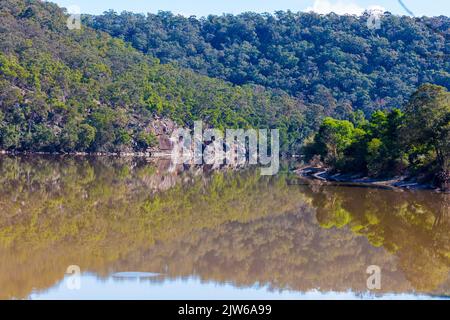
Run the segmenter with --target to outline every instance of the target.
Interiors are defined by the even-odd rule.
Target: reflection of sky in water
[[[388,294],[378,295],[369,293],[361,294],[350,292],[327,292],[323,293],[317,290],[313,290],[306,292],[271,290],[266,286],[255,285],[247,288],[238,288],[230,284],[220,284],[212,282],[205,282],[193,277],[180,279],[162,280],[161,276],[151,280],[147,277],[134,277],[130,274],[126,277],[101,279],[92,274],[82,274],[81,279],[81,288],[77,290],[69,290],[67,284],[67,277],[56,285],[45,291],[32,293],[29,298],[33,300],[47,299],[56,300],[74,300],[81,299],[86,300],[99,299],[106,300],[110,299],[155,300],[272,300],[284,299],[289,300],[301,299],[306,300],[315,300],[319,299],[326,300],[342,299],[346,300],[361,299],[398,299],[402,300],[417,299],[430,299],[431,296],[407,294]]]

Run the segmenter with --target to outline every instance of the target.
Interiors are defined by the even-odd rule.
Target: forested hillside
[[[231,127],[276,127],[282,130],[283,150],[291,150],[293,145],[310,133],[310,125],[306,125],[307,109],[299,99],[295,99],[280,91],[267,90],[259,86],[235,86],[222,80],[214,79],[168,64],[164,65],[134,49],[122,40],[113,38],[107,34],[84,27],[80,30],[69,30],[67,26],[67,13],[54,4],[30,0],[0,0],[0,149],[6,150],[60,152],[83,151],[143,151],[156,142],[149,127],[156,116],[168,117],[182,125],[190,125],[195,119],[203,119],[207,124],[218,128]]]
[[[131,43],[135,48],[158,58],[164,63],[174,61],[181,65],[210,76],[225,79],[237,84],[255,83],[268,87],[282,89],[309,102],[325,106],[326,112],[344,118],[353,110],[362,110],[368,115],[377,110],[403,106],[415,90],[423,83],[433,83],[450,89],[450,17],[421,18],[401,17],[385,13],[381,20],[379,29],[370,29],[367,25],[368,16],[339,16],[334,14],[322,15],[307,13],[278,12],[273,15],[267,14],[246,13],[237,15],[209,16],[205,18],[185,17],[165,12],[143,15],[126,12],[120,14],[110,11],[103,15],[86,17],[85,23]]]
[[[216,128],[236,127],[277,128],[281,131],[282,152],[298,154],[302,142],[319,128],[322,117],[332,116],[338,119],[354,118],[360,109],[369,117],[374,110],[401,108],[421,83],[428,82],[450,88],[449,33],[450,19],[446,17],[416,19],[385,14],[379,31],[367,28],[365,17],[279,12],[274,15],[249,13],[240,15],[211,16],[207,18],[186,18],[165,12],[146,15],[108,12],[101,16],[84,16],[82,30],[68,30],[67,13],[56,5],[36,0],[0,0],[0,150],[62,152],[85,151],[129,152],[146,150],[157,142],[151,128],[156,117],[170,118],[179,124],[188,126],[199,119]]]

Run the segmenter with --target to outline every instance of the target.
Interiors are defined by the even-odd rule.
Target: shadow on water
[[[337,292],[354,292],[359,295],[367,292],[367,266],[378,265],[382,270],[382,287],[377,293],[418,293],[442,296],[450,295],[449,269],[450,263],[450,244],[449,195],[422,191],[408,192],[337,186],[330,187],[297,183],[297,178],[285,171],[274,177],[260,176],[258,170],[212,171],[202,167],[173,167],[167,162],[148,163],[145,159],[18,157],[0,157],[0,299],[26,298],[33,292],[44,292],[62,282],[68,265],[78,265],[84,273],[94,274],[99,281],[124,281],[124,275],[155,283],[191,277],[218,284],[231,284],[235,289],[253,287],[257,284],[270,290]]]

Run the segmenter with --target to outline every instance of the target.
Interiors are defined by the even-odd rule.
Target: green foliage
[[[366,154],[367,169],[370,175],[377,176],[382,175],[383,163],[383,156],[385,152],[385,147],[380,139],[374,138],[368,142],[367,147],[367,156]]]
[[[88,150],[95,139],[96,133],[96,129],[88,124],[82,124],[79,126],[78,137],[78,146],[81,151],[83,151]]]
[[[422,147],[436,153],[437,159],[441,166],[445,167],[449,171],[450,143],[449,137],[450,121],[450,94],[445,88],[431,85],[424,85],[413,95],[410,103],[406,106],[405,111],[407,115],[406,119],[407,123],[405,133],[408,133],[405,140],[410,144],[416,147]]]
[[[120,14],[110,11],[98,16],[86,16],[84,23],[131,43],[133,47],[159,59],[164,63],[173,62],[206,75],[227,80],[238,85],[250,83],[283,90],[293,95],[303,97],[306,102],[324,106],[327,114],[335,116],[344,110],[347,115],[353,110],[363,110],[367,115],[378,109],[393,108],[403,105],[420,84],[427,82],[439,84],[450,89],[450,63],[448,57],[448,40],[443,36],[450,28],[450,19],[444,16],[429,18],[415,18],[387,13],[383,15],[380,29],[374,30],[367,28],[367,16],[340,16],[335,14],[321,15],[314,13],[277,12],[273,14],[244,13],[237,15],[226,14],[221,16],[211,15],[203,18],[185,17],[167,12],[145,15],[126,12]]]
[[[450,93],[443,87],[428,84],[423,86],[413,95],[409,104],[405,107],[406,123],[403,133],[405,136],[405,143],[411,148],[410,157],[410,161],[416,165],[416,169],[419,170],[423,167],[427,168],[430,173],[434,175],[436,184],[448,187],[450,186]]]
[[[215,128],[279,128],[282,153],[298,153],[303,140],[317,130],[325,116],[332,116],[340,120],[348,118],[351,122],[334,122],[329,119],[322,128],[323,138],[311,152],[320,154],[332,165],[343,170],[351,168],[367,172],[367,161],[377,161],[372,157],[366,157],[368,143],[375,138],[383,142],[376,155],[386,163],[372,173],[401,170],[406,158],[401,146],[403,134],[397,129],[403,125],[402,113],[372,112],[403,105],[407,98],[420,83],[428,81],[448,86],[449,62],[445,58],[445,39],[427,26],[431,25],[438,31],[448,30],[449,22],[447,17],[415,19],[384,15],[381,30],[369,31],[364,17],[278,12],[274,15],[249,13],[240,15],[211,16],[203,19],[186,18],[165,12],[147,16],[124,13],[120,15],[110,12],[98,17],[85,16],[82,30],[67,30],[67,14],[55,4],[40,1],[2,0],[0,44],[0,149],[60,152],[87,151],[141,151],[155,142],[141,136],[142,132],[150,132],[155,118],[170,118],[185,127],[200,119]],[[427,130],[436,136],[416,136],[413,149],[406,152],[412,162],[424,165],[433,161],[434,152],[441,168],[448,167],[448,145],[436,142],[448,141],[448,120],[443,119],[438,130],[431,126]],[[433,141],[426,145],[416,142],[423,138]],[[369,124],[363,115],[373,114]]]
[[[438,185],[448,184],[450,155],[450,93],[443,87],[426,84],[419,88],[405,108],[404,113],[397,108],[390,111],[377,111],[373,113],[369,121],[359,120],[356,130],[350,122],[326,118],[313,140],[305,149],[309,158],[317,154],[329,165],[340,171],[349,172],[358,172],[377,177],[388,176],[403,174],[407,172],[418,174],[423,173],[426,180],[433,180]]]
[[[60,145],[61,150],[68,152],[69,152],[73,151],[77,149],[79,139],[76,125],[69,123],[63,128],[60,139],[61,147]]]
[[[155,147],[157,145],[158,141],[157,137],[154,134],[150,133],[142,132],[138,134],[136,142],[138,146],[141,150],[145,150],[151,147]]]
[[[5,78],[11,80],[15,82],[21,79],[27,78],[28,75],[25,69],[22,67],[14,56],[8,56],[0,52],[0,75]]]
[[[7,150],[15,146],[19,143],[19,139],[20,139],[19,133],[15,126],[11,125],[4,125],[0,127],[0,141],[2,146]]]
[[[146,16],[126,12],[120,15],[110,12],[98,17],[85,16],[82,30],[67,30],[67,15],[57,5],[41,1],[3,0],[0,12],[0,110],[0,149],[62,152],[85,151],[140,151],[151,145],[150,140],[140,136],[142,132],[150,132],[155,116],[169,118],[186,127],[200,119],[215,128],[279,128],[281,138],[281,152],[297,154],[303,140],[319,128],[321,119],[326,116],[350,120],[355,129],[341,122],[322,129],[332,139],[320,146],[322,155],[330,151],[329,162],[342,169],[349,167],[365,170],[367,160],[362,150],[375,137],[384,142],[378,156],[389,160],[386,166],[392,168],[404,162],[404,154],[392,152],[399,149],[398,128],[401,115],[376,112],[368,125],[363,115],[401,105],[419,84],[427,81],[448,86],[449,62],[445,58],[445,39],[438,33],[432,31],[428,25],[439,31],[448,30],[449,22],[447,17],[415,19],[384,15],[381,30],[369,31],[364,17],[278,12],[274,15],[249,13],[238,15],[211,16],[202,19],[186,18],[165,12]],[[422,156],[424,151],[434,147],[415,144],[414,162],[430,162]],[[445,145],[434,148],[441,163],[445,162]],[[444,141],[449,130],[440,130],[434,140]]]
[[[33,127],[33,143],[32,147],[31,147],[33,151],[38,151],[40,150],[50,152],[54,150],[55,144],[55,137],[53,132],[50,128],[43,124],[38,124]]]
[[[209,78],[171,64],[163,65],[156,59],[148,57],[127,45],[124,41],[84,26],[80,31],[68,30],[66,25],[67,15],[54,4],[39,1],[3,0],[2,5],[0,43],[0,110],[3,115],[0,124],[2,134],[0,149],[62,152],[85,151],[97,151],[120,152],[139,151],[155,143],[151,137],[140,136],[142,132],[150,132],[155,116],[169,118],[184,126],[191,126],[195,120],[202,120],[209,125],[219,129],[239,127],[281,128],[282,152],[295,152],[301,140],[312,132],[314,126],[307,123],[303,115],[307,107],[300,98],[295,98],[282,91],[270,90],[255,85],[236,86],[222,80]],[[33,34],[33,40],[29,40],[29,34]]]
[[[335,166],[339,164],[343,157],[343,152],[351,145],[354,134],[354,127],[351,122],[344,120],[338,120],[327,117],[324,120],[320,128],[315,142],[320,153],[320,154],[325,156],[325,160],[326,162]]]

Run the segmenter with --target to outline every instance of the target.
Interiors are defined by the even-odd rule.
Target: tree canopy
[[[128,42],[141,51],[159,59],[164,63],[173,62],[206,75],[228,80],[237,85],[252,83],[283,90],[308,102],[325,106],[329,115],[337,114],[344,118],[351,111],[362,110],[368,115],[379,109],[389,109],[402,106],[420,85],[427,82],[437,84],[450,89],[450,50],[449,41],[450,19],[444,16],[429,18],[414,18],[386,13],[382,16],[379,29],[369,29],[367,25],[368,15],[357,16],[329,14],[278,12],[274,14],[245,13],[237,15],[225,14],[221,16],[211,15],[203,18],[185,17],[167,12],[146,15],[127,12],[118,13],[109,11],[99,16],[87,16],[84,22],[99,30],[105,31]]]
[[[59,152],[86,151],[106,151],[110,152],[131,151],[142,151],[156,142],[151,131],[151,125],[156,117],[170,118],[183,126],[191,126],[195,120],[204,120],[208,125],[219,129],[237,127],[280,128],[283,151],[290,150],[302,140],[311,130],[305,120],[304,112],[307,108],[301,100],[292,97],[284,92],[251,85],[235,86],[223,80],[206,77],[171,64],[161,64],[157,59],[146,56],[121,40],[87,27],[77,30],[68,30],[67,25],[67,13],[54,4],[39,1],[11,0],[2,0],[0,20],[0,149],[9,150]]]
[[[418,89],[412,96],[409,103],[405,107],[403,112],[398,109],[394,109],[390,111],[375,111],[367,122],[364,118],[354,117],[354,123],[344,120],[326,118],[312,141],[304,147],[309,158],[319,155],[325,163],[339,171],[346,172],[358,172],[377,177],[388,177],[408,173],[416,175],[423,175],[424,180],[432,181],[437,185],[448,185],[450,173],[450,93],[443,87],[426,84]]]

